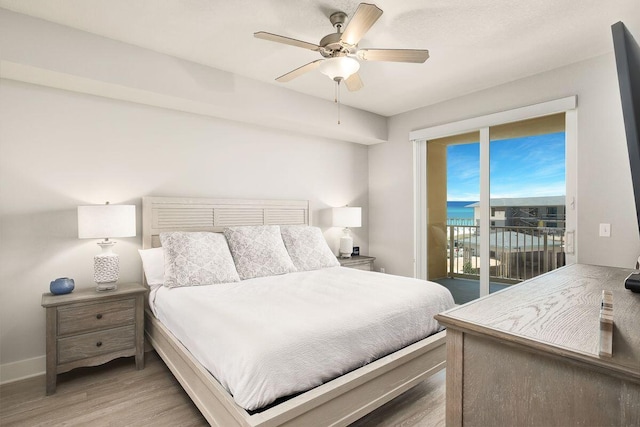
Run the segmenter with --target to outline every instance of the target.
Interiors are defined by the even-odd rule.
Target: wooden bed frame
[[[445,367],[446,359],[446,331],[440,332],[344,375],[263,411],[251,414],[236,404],[232,397],[219,383],[155,317],[147,308],[145,318],[145,336],[178,380],[210,424],[223,427],[236,426],[250,427],[293,426],[346,426],[389,401]],[[143,248],[160,247],[159,233],[165,231],[209,231],[220,232],[227,226],[274,224],[272,225],[310,224],[309,201],[208,199],[157,197],[143,197]]]

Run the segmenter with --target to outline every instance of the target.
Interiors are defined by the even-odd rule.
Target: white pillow
[[[143,268],[147,283],[150,286],[164,285],[164,251],[162,247],[157,248],[144,249],[139,249],[138,251],[142,260]]]
[[[243,280],[258,277],[283,274],[297,271],[284,245],[281,235],[279,226],[242,226],[240,227],[231,227],[224,230],[239,276]]]
[[[236,282],[240,280],[225,238],[222,234],[209,232],[168,232],[159,234],[165,256],[165,278],[164,285],[170,288],[199,285],[208,285],[221,283]]]
[[[319,227],[300,225],[294,225],[292,226],[281,226],[281,233],[286,248],[295,266],[298,271],[306,271],[338,266],[341,265],[329,247]]]

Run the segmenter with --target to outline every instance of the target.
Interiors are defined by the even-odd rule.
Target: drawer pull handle
[[[103,315],[102,317],[102,314],[97,314],[96,317],[98,319],[102,319]]]
[[[96,344],[97,347],[101,347],[102,346],[102,342],[100,341],[99,340]]]

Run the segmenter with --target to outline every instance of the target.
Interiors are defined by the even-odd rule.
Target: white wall
[[[333,104],[298,94],[288,95],[286,90],[250,82],[218,80],[220,71],[199,67],[201,80],[173,78],[164,82],[179,99],[195,100],[199,80],[205,93],[215,80],[215,90],[245,88],[241,105],[266,104],[268,99],[293,101],[287,108],[280,103],[274,112],[262,107],[265,115],[293,115],[297,131],[277,129],[249,123],[164,108],[29,83],[12,79],[0,79],[0,278],[0,382],[44,371],[45,311],[40,305],[42,293],[48,292],[50,280],[65,276],[75,278],[77,288],[93,287],[93,257],[99,250],[95,240],[78,240],[76,207],[81,204],[130,203],[138,206],[138,237],[119,239],[115,249],[121,259],[121,282],[141,280],[142,272],[137,250],[140,246],[140,202],[143,195],[242,198],[307,199],[311,202],[313,224],[324,227],[325,235],[336,253],[341,229],[327,227],[326,208],[348,204],[363,207],[363,228],[353,229],[355,243],[368,253],[368,146],[315,135],[306,111],[322,110],[325,102],[333,123]],[[65,75],[86,77],[93,68],[92,82],[107,82],[102,77],[124,82],[131,71],[127,62],[117,60],[103,77],[91,66],[94,54],[100,56],[101,50],[91,50],[91,43],[108,45],[109,57],[139,58],[134,71],[140,83],[150,85],[141,78],[145,72],[161,91],[160,64],[174,65],[180,60],[1,10],[2,27],[0,58],[19,64],[36,65],[46,74],[65,64]],[[343,136],[374,123],[375,133],[386,132],[386,119],[354,110],[354,125]],[[44,44],[20,39],[30,34]],[[8,47],[25,44],[29,53]],[[146,93],[153,93],[154,87],[147,86]],[[69,61],[59,61],[62,54]]]
[[[578,94],[578,124],[577,207],[578,211],[577,240],[578,262],[615,266],[633,267],[640,252],[640,242],[636,220],[627,150],[614,57],[610,54],[462,97],[392,117],[389,123],[389,142],[370,147],[369,158],[370,253],[377,257],[376,265],[385,267],[388,273],[413,276],[413,154],[408,135],[410,131]],[[611,223],[612,234],[610,238],[598,238],[598,223]]]

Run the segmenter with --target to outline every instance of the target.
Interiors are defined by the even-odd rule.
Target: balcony
[[[531,278],[565,265],[564,248],[564,228],[548,227],[502,226],[491,226],[489,232],[490,256],[489,265],[490,271],[489,275],[492,282],[514,284]],[[480,232],[479,227],[470,225],[447,225],[448,242],[447,247],[447,277],[454,278],[479,279],[480,263]]]

